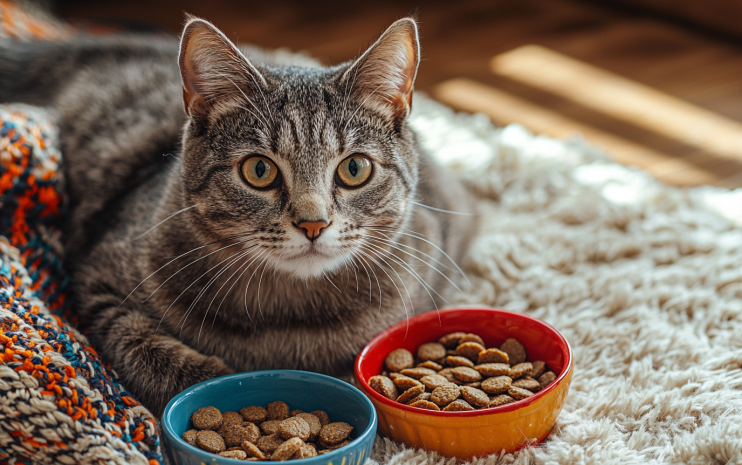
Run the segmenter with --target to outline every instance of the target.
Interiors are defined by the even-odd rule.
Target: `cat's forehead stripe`
[[[307,114],[299,107],[286,107],[279,122],[272,146],[278,155],[286,157],[300,156],[304,157],[308,156],[319,161],[319,156],[323,154],[332,156],[339,153],[344,145],[341,141],[342,137],[338,130],[338,125],[334,124],[323,109],[312,114]]]

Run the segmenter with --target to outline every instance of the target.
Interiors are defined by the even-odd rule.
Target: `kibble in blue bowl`
[[[320,374],[288,370],[270,370],[229,375],[200,383],[185,390],[171,400],[165,410],[162,420],[164,445],[168,457],[173,464],[194,465],[205,463],[233,464],[246,460],[289,460],[293,463],[319,465],[332,464],[360,465],[370,455],[377,427],[376,412],[367,397],[348,383]]]

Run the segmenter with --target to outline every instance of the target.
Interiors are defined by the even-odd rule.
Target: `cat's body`
[[[380,52],[401,54],[412,33],[409,25],[397,23],[357,62],[332,68],[315,68],[309,59],[246,48],[244,63],[210,24],[192,19],[186,27],[178,65],[178,42],[167,38],[116,37],[32,46],[26,51],[0,52],[0,68],[19,70],[24,65],[33,79],[21,85],[8,85],[7,71],[0,71],[0,99],[51,105],[58,111],[70,207],[66,248],[76,309],[91,340],[121,376],[125,385],[158,415],[173,394],[197,382],[234,371],[290,367],[338,375],[349,373],[355,355],[372,336],[409,315],[433,309],[461,278],[453,263],[461,261],[474,226],[474,217],[440,212],[419,206],[470,213],[470,201],[461,186],[442,172],[420,149],[405,122],[413,78],[386,90],[377,70],[393,65]],[[357,186],[345,185],[338,175],[357,176],[363,162],[373,165],[372,176]],[[267,167],[281,172],[271,186],[258,188],[248,182]],[[230,60],[240,60],[234,67],[207,74]],[[244,171],[248,161],[266,160],[251,172]]]

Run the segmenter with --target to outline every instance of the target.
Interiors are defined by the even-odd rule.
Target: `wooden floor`
[[[177,33],[182,23],[184,10],[210,20],[234,39],[271,48],[282,47],[306,51],[330,64],[353,58],[393,20],[418,8],[423,56],[415,87],[460,110],[485,112],[499,125],[518,122],[534,131],[568,138],[578,133],[609,152],[619,161],[647,169],[663,181],[677,185],[711,184],[735,188],[742,187],[742,43],[650,16],[602,7],[596,3],[574,0],[475,0],[412,2],[283,1],[183,0],[108,2],[67,0],[58,4],[61,15],[70,18],[124,18],[152,22]]]

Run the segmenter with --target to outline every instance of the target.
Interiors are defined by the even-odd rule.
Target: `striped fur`
[[[70,220],[67,235],[68,264],[81,319],[93,342],[146,407],[159,414],[173,394],[199,381],[230,372],[271,368],[296,368],[344,376],[349,372],[355,355],[374,334],[413,313],[432,310],[461,278],[454,263],[462,257],[473,229],[474,217],[442,213],[419,205],[467,213],[471,205],[463,188],[439,169],[419,147],[406,121],[419,54],[417,27],[410,17],[396,22],[356,61],[326,68],[305,57],[236,46],[204,19],[188,18],[181,47],[171,38],[123,36],[91,39],[80,37],[58,44],[42,44],[20,52],[0,51],[0,82],[21,64],[40,73],[28,82],[44,82],[44,92],[35,94],[33,85],[15,84],[12,97],[53,105],[59,114],[70,196]],[[241,161],[253,153],[270,157],[281,171],[282,182],[276,190],[260,191],[250,188],[238,175]],[[375,160],[372,179],[360,189],[345,189],[336,184],[336,166],[348,155],[361,152]],[[299,220],[324,218],[331,224],[313,244],[296,225]]]

